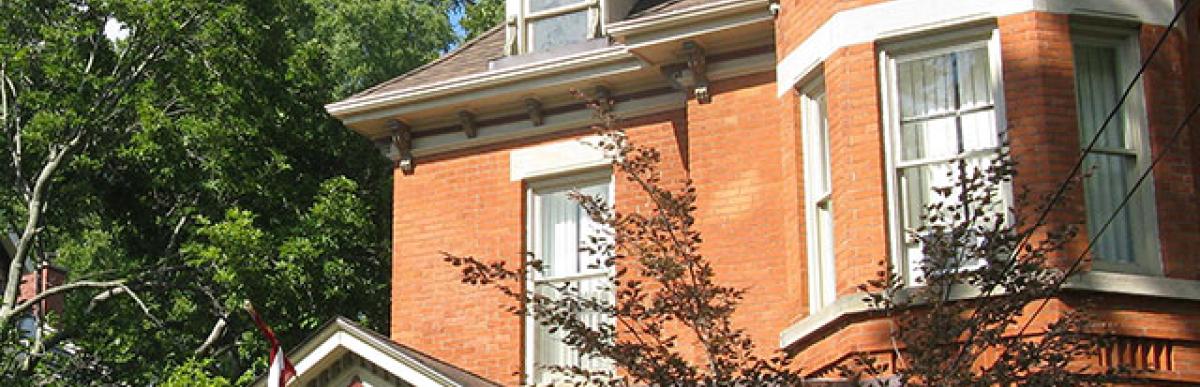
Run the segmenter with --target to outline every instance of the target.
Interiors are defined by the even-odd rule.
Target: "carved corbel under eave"
[[[611,91],[607,88],[603,86],[596,86],[594,89],[594,98],[601,113],[603,114],[611,112],[615,102],[612,97]]]
[[[460,121],[460,125],[465,135],[469,138],[475,138],[477,135],[478,127],[473,114],[467,111],[459,111],[458,116]]]
[[[528,98],[524,100],[530,120],[533,126],[541,126],[544,122],[544,113],[542,103],[538,100],[534,98]]]
[[[707,77],[707,73],[705,53],[704,49],[694,41],[691,40],[683,42],[682,53],[686,60],[688,68],[692,74],[693,78],[692,92],[698,102],[703,104],[711,102],[711,96],[709,92],[709,81]]]
[[[392,120],[387,124],[390,131],[389,136],[378,142],[381,152],[395,163],[396,167],[400,168],[403,173],[410,174],[414,171],[415,165],[412,154],[412,135],[411,128],[406,124],[398,120]]]

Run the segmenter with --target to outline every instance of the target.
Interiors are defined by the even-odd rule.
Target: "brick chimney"
[[[30,299],[43,290],[66,283],[66,270],[47,263],[41,263],[32,271],[23,275],[21,279],[19,301]],[[33,315],[40,319],[51,313],[61,314],[65,308],[63,295],[59,294],[45,298],[34,306],[31,311]]]

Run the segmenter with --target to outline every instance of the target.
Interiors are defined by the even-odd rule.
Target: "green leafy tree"
[[[6,268],[0,311],[0,376],[5,384],[161,384],[201,372],[241,384],[264,366],[265,344],[238,308],[244,299],[253,299],[288,344],[296,343],[320,323],[340,313],[374,327],[387,326],[390,167],[369,144],[323,112],[323,104],[417,66],[443,52],[456,40],[442,6],[404,1],[163,0],[0,1],[0,149],[0,232],[18,234],[16,256]],[[45,290],[33,300],[19,300],[17,282],[38,261],[61,266],[70,273],[66,285]],[[67,307],[61,314],[37,320],[36,335],[14,329],[39,298],[65,295]]]
[[[466,39],[471,39],[490,29],[499,25],[504,21],[505,11],[505,1],[501,0],[476,0],[465,6],[463,17],[460,22],[466,33]]]

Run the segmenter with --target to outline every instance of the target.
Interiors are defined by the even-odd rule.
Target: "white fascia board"
[[[485,145],[567,129],[584,127],[597,123],[594,112],[589,109],[580,109],[570,112],[546,116],[542,125],[533,127],[528,121],[519,121],[479,128],[476,138],[467,138],[463,132],[456,132],[416,138],[413,143],[413,155],[418,158],[450,151]],[[613,110],[613,114],[620,117],[634,117],[683,108],[686,106],[686,98],[682,92],[673,92],[665,94],[616,103]]]
[[[500,70],[477,73],[420,86],[340,101],[324,106],[330,114],[342,119],[346,119],[357,113],[369,110],[483,88],[563,72],[582,69],[612,62],[637,58],[621,46],[614,46],[601,49],[544,61],[535,62]]]
[[[1168,25],[1176,10],[1175,0],[910,0],[892,0],[836,13],[782,59],[777,66],[777,95],[783,95],[838,49],[868,42],[997,17],[1034,11],[1054,13],[1089,15],[1130,20],[1153,25]]]
[[[766,11],[769,4],[768,0],[722,0],[715,2],[659,14],[650,15],[630,20],[613,23],[607,27],[608,33],[615,37],[622,38],[632,35],[678,26],[688,25],[702,19],[720,17],[735,13],[758,10]]]
[[[717,32],[760,23],[770,23],[773,19],[765,6],[755,12],[743,12],[725,16],[721,18],[694,18],[690,23],[667,26],[672,28],[658,28],[641,31],[636,35],[630,35],[624,39],[630,50],[635,50],[639,48],[672,42]]]
[[[565,85],[578,84],[595,79],[600,79],[642,70],[645,66],[642,62],[631,55],[624,60],[600,65],[577,72],[560,73],[551,75],[544,74],[525,82],[509,84],[472,92],[458,94],[437,99],[411,103],[349,116],[343,119],[344,124],[348,125],[360,122],[399,116],[410,113],[428,110],[439,107],[460,105],[475,100],[525,91],[542,89]],[[392,105],[402,103],[395,101]]]

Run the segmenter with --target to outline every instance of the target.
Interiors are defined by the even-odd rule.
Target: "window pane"
[[[531,31],[533,51],[544,51],[552,48],[585,41],[588,34],[588,21],[587,10],[580,11],[531,21],[529,27]]]
[[[551,277],[576,274],[596,266],[600,263],[596,257],[580,249],[590,246],[590,238],[599,235],[601,227],[593,222],[578,203],[569,197],[572,187],[537,193],[540,206],[538,220],[541,232],[540,259],[543,263],[543,275]],[[594,183],[576,188],[584,195],[607,197],[607,183]]]
[[[530,12],[535,12],[555,8],[566,5],[579,3],[582,1],[572,0],[529,0],[529,8]]]
[[[835,285],[836,277],[834,266],[834,246],[832,210],[828,201],[824,201],[817,205],[817,238],[819,257],[819,268],[820,278],[817,282],[819,287],[820,301],[822,306],[828,305],[834,302],[836,298],[836,289]]]
[[[1000,147],[999,136],[996,129],[996,119],[994,109],[976,111],[962,115],[961,119],[961,139],[963,151],[982,150]]]
[[[550,327],[537,323],[535,330],[535,368],[534,377],[536,382],[543,383],[563,379],[563,375],[555,375],[543,369],[546,366],[562,366],[569,367],[576,366],[595,371],[611,370],[612,366],[608,361],[582,355],[579,351],[563,342],[567,332],[561,329],[551,333]],[[545,282],[536,285],[536,290],[539,294],[554,298],[561,297],[560,287],[567,285],[567,291],[577,294],[582,298],[589,298],[614,302],[606,274],[577,280]],[[597,328],[604,324],[611,324],[611,318],[593,310],[581,310],[576,317],[590,328]]]
[[[1092,154],[1087,157],[1085,170],[1092,171],[1085,181],[1085,200],[1087,205],[1089,230],[1093,233],[1098,232],[1103,223],[1114,213],[1131,185],[1130,176],[1133,170],[1134,158],[1126,155]],[[1133,237],[1133,220],[1128,206],[1117,215],[1092,249],[1097,260],[1130,263],[1134,262]]]
[[[560,190],[556,192],[549,192],[539,195],[540,204],[539,224],[541,231],[540,259],[543,265],[543,274],[550,277],[574,274],[578,272],[578,262],[579,217],[580,211],[579,206],[568,197],[568,190]]]
[[[949,112],[955,108],[953,97],[954,83],[954,76],[951,65],[952,54],[947,54],[932,57],[901,62],[897,66],[899,88],[898,93],[902,120],[918,117]]]
[[[1116,63],[1116,50],[1111,47],[1103,47],[1078,44],[1074,46],[1076,62],[1076,83],[1081,132],[1084,147],[1088,144],[1103,124],[1107,116],[1115,106],[1123,90],[1119,85]],[[1097,147],[1120,148],[1126,147],[1125,135],[1126,131],[1124,114],[1119,112],[1104,130],[1103,135],[1097,143]]]
[[[817,152],[815,159],[816,164],[820,169],[818,182],[819,181],[821,185],[818,192],[825,193],[829,192],[831,186],[828,131],[828,122],[826,98],[823,93],[815,102],[818,104],[818,116],[816,120],[818,125],[815,135],[816,145],[814,151]]]
[[[956,117],[945,117],[937,119],[907,123],[903,124],[901,130],[902,143],[901,148],[902,160],[907,161],[931,158],[956,156],[959,152]]]
[[[988,61],[988,54],[985,47],[981,47],[955,53],[956,64],[960,85],[959,90],[960,106],[965,109],[993,105],[993,92],[990,86],[990,65]]]

